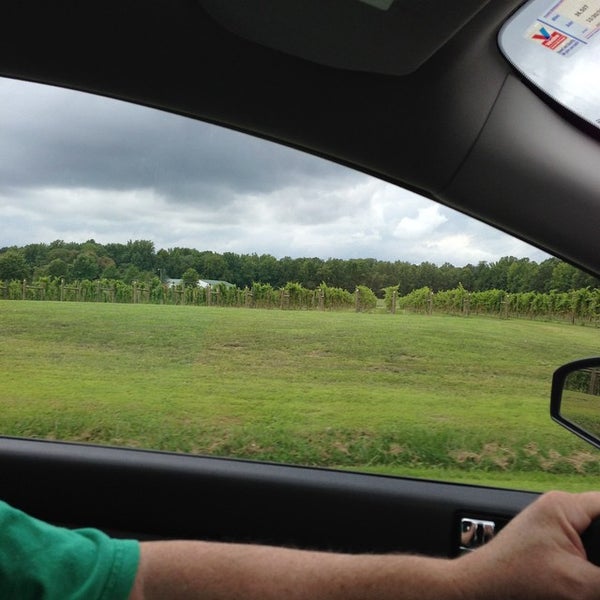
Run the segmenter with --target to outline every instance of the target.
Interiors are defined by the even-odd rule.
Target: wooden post
[[[357,287],[355,291],[355,311],[358,312],[360,311],[360,291],[358,287]]]
[[[429,297],[427,301],[427,313],[428,315],[432,315],[433,309],[433,298],[434,294],[432,290],[429,295]]]
[[[252,307],[253,299],[253,295],[252,291],[247,288],[246,288],[244,292],[245,300],[245,305],[248,309]]]
[[[397,301],[397,297],[398,293],[395,289],[392,293],[391,308],[391,312],[392,314],[396,314]]]
[[[64,292],[65,282],[64,278],[61,278],[60,293],[60,300],[61,302],[64,301]]]
[[[508,319],[509,309],[510,295],[507,294],[505,297],[504,304],[504,315],[505,319]]]
[[[26,300],[27,294],[27,286],[25,278],[22,283],[22,299],[25,300]]]
[[[325,294],[323,289],[319,289],[318,294],[318,306],[320,311],[324,311],[324,306]]]
[[[209,284],[206,288],[206,292],[207,306],[211,306],[212,300],[212,292],[211,287]]]

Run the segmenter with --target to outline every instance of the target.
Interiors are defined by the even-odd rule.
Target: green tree
[[[532,291],[536,291],[542,293],[546,293],[552,291],[552,277],[553,271],[556,265],[561,261],[557,258],[553,257],[543,261],[539,265],[534,279],[532,283]]]
[[[534,291],[534,287],[538,268],[537,263],[531,261],[527,258],[523,258],[515,261],[509,267],[507,271],[507,285],[506,290],[512,293]]]
[[[22,252],[18,250],[11,249],[0,255],[0,280],[8,281],[13,280],[20,280],[25,279],[29,276],[30,270],[26,260]]]
[[[197,268],[198,272],[201,273],[204,278],[208,279],[229,280],[231,274],[228,268],[227,261],[220,254],[212,252],[203,252]]]
[[[556,264],[552,272],[551,285],[551,289],[564,292],[570,291],[574,288],[573,284],[573,280],[577,270],[569,264],[561,261]]]
[[[57,258],[50,262],[47,266],[47,275],[58,278],[66,277],[68,273],[69,266],[63,259]]]
[[[182,278],[184,286],[189,287],[193,287],[197,286],[200,276],[197,270],[193,268],[189,268],[183,273]]]
[[[416,288],[428,287],[435,291],[441,289],[439,283],[440,283],[439,270],[437,266],[430,262],[422,262],[417,268],[417,273],[415,282]]]
[[[458,287],[461,281],[460,273],[460,269],[458,269],[449,263],[445,262],[438,270],[438,280],[439,290],[452,290]]]
[[[418,286],[416,285],[417,277],[416,275],[417,269],[416,265],[403,261],[395,262],[396,279],[398,283],[398,293],[403,296],[408,294],[415,290]]]
[[[48,245],[43,243],[37,244],[30,244],[22,248],[23,255],[30,268],[41,267],[47,263],[47,257],[49,249]]]
[[[100,273],[100,267],[96,256],[92,254],[84,253],[78,255],[76,259],[73,262],[71,273],[73,278],[77,280],[93,280],[99,277]]]
[[[263,254],[258,257],[258,262],[257,281],[266,282],[270,283],[273,286],[280,286],[279,277],[279,267],[277,259],[271,255],[267,254]]]
[[[154,271],[156,264],[156,257],[154,243],[148,240],[137,240],[133,241],[129,240],[127,244],[127,248],[129,255],[127,263],[128,262],[134,265],[140,269],[140,271]]]
[[[492,267],[485,261],[480,261],[472,270],[473,273],[472,278],[472,291],[482,291],[494,288],[492,281]]]
[[[119,277],[119,272],[115,264],[114,263],[109,265],[102,271],[102,279],[112,280],[120,278]]]
[[[491,289],[508,290],[508,273],[510,268],[513,263],[517,262],[518,258],[511,256],[500,258],[497,262],[492,264],[490,268],[490,274],[491,278],[489,286],[481,289]]]
[[[109,243],[104,246],[104,250],[109,257],[114,261],[117,266],[122,266],[130,262],[130,253],[128,248],[125,244],[119,243]]]
[[[129,264],[124,271],[122,277],[122,281],[127,284],[131,284],[135,281],[139,281],[142,277],[142,273],[139,268],[135,265]]]

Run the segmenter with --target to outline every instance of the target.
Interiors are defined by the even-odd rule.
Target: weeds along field
[[[0,301],[0,370],[0,433],[4,435],[54,439],[312,465],[532,489],[588,489],[600,485],[600,453],[549,421],[550,375],[563,362],[600,353],[600,331],[594,327],[516,319],[343,312],[292,311],[158,305],[12,301]]]

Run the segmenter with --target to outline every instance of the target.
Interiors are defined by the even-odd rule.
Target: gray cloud
[[[358,178],[352,171],[341,172],[337,166],[322,160],[242,134],[170,114],[87,94],[3,79],[0,83],[1,110],[0,115],[0,157],[0,184],[4,188],[24,187],[83,186],[109,190],[120,190],[138,187],[150,187],[178,201],[210,202],[214,197],[219,201],[233,193],[268,193],[281,186],[299,184],[306,178],[323,181]]]
[[[71,91],[0,79],[0,246],[55,240],[82,241],[91,238],[103,243],[151,238],[157,248],[179,246],[222,251],[270,253],[276,256],[358,257],[460,264],[496,259],[507,254],[543,259],[542,253],[444,207],[393,186],[323,160],[232,131],[145,108]]]

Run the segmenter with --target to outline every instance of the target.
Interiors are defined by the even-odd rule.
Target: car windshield
[[[150,109],[67,90],[2,79],[0,119],[0,324],[5,342],[0,349],[0,364],[5,377],[0,396],[0,433],[12,436],[54,439],[299,464],[531,489],[579,489],[582,473],[595,477],[600,471],[600,457],[549,420],[549,383],[556,366],[597,350],[598,280],[528,245],[418,195],[339,165],[237,132]]]

